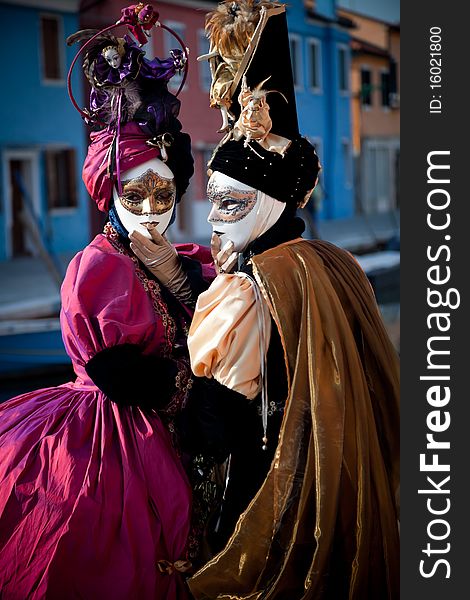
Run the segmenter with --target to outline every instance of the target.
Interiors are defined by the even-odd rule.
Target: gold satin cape
[[[297,239],[278,246],[252,258],[254,274],[280,333],[288,376],[288,396],[275,457],[262,487],[240,518],[228,545],[188,581],[195,599],[349,599],[366,600],[399,598],[399,548],[397,499],[399,475],[399,381],[398,358],[385,330],[370,284],[362,270],[350,254],[326,242]]]

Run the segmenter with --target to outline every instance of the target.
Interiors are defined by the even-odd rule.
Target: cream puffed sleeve
[[[270,339],[271,327],[271,320],[268,308],[251,279],[241,274],[223,274],[216,277],[209,288],[199,296],[189,333],[188,342],[192,370],[196,376],[213,378],[223,385],[252,399],[261,391],[262,362],[265,358]]]

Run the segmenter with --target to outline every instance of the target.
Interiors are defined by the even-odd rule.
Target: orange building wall
[[[361,151],[361,137],[399,137],[400,129],[400,108],[382,107],[381,103],[380,74],[382,70],[389,71],[389,61],[384,57],[364,53],[353,56],[351,63],[351,83],[352,89],[351,102],[353,151],[357,154]],[[349,11],[339,9],[339,14],[353,21],[356,27],[350,31],[353,37],[389,52],[397,64],[397,78],[399,78],[400,50],[400,32],[381,21],[359,15]],[[371,71],[372,82],[373,86],[371,107],[363,107],[360,100],[361,78],[360,71],[362,66],[367,66]],[[396,89],[399,93],[399,81]]]
[[[388,25],[380,21],[359,15],[355,13],[340,9],[339,8],[338,14],[352,20],[357,27],[351,31],[351,35],[355,38],[363,40],[368,42],[383,49],[388,49]]]
[[[380,77],[383,70],[389,71],[389,62],[385,58],[368,55],[370,56],[360,56],[353,59],[353,79],[355,86],[354,90],[358,95],[360,88],[360,70],[362,66],[367,66],[371,71],[372,83],[373,87],[372,94],[372,107],[361,107],[361,121],[360,132],[362,136],[399,136],[400,127],[399,114],[399,110],[386,107],[382,107],[381,102]]]

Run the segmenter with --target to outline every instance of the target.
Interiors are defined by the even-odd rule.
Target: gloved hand
[[[151,241],[138,232],[134,231],[128,235],[131,242],[130,247],[132,251],[152,274],[158,279],[160,283],[168,289],[181,301],[191,305],[192,297],[191,288],[187,276],[183,269],[178,255],[176,250],[168,240],[158,232],[155,226],[149,226],[148,230],[152,238]]]
[[[215,233],[213,233],[211,239],[211,253],[217,273],[231,273],[237,264],[238,258],[238,253],[233,251],[234,243],[228,240],[222,249],[221,246],[221,238]]]

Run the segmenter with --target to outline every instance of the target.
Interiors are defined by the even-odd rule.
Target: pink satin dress
[[[161,297],[158,284],[147,279],[130,255],[123,253],[106,235],[100,235],[70,262],[62,288],[61,324],[64,342],[77,375],[76,381],[52,388],[37,390],[17,397],[0,406],[0,587],[2,599],[77,598],[87,599],[187,599],[189,595],[181,573],[170,568],[163,572],[157,566],[158,561],[167,561],[171,564],[184,559],[190,527],[191,493],[187,477],[168,431],[156,412],[144,412],[136,406],[119,406],[109,400],[90,380],[85,371],[85,363],[99,351],[118,344],[131,343],[140,345],[146,354],[171,356],[176,334],[176,320]],[[178,394],[185,394],[183,381],[190,376],[189,364],[183,362]],[[138,372],[135,377],[153,378],[151,372]],[[158,395],[158,380],[154,391]]]

